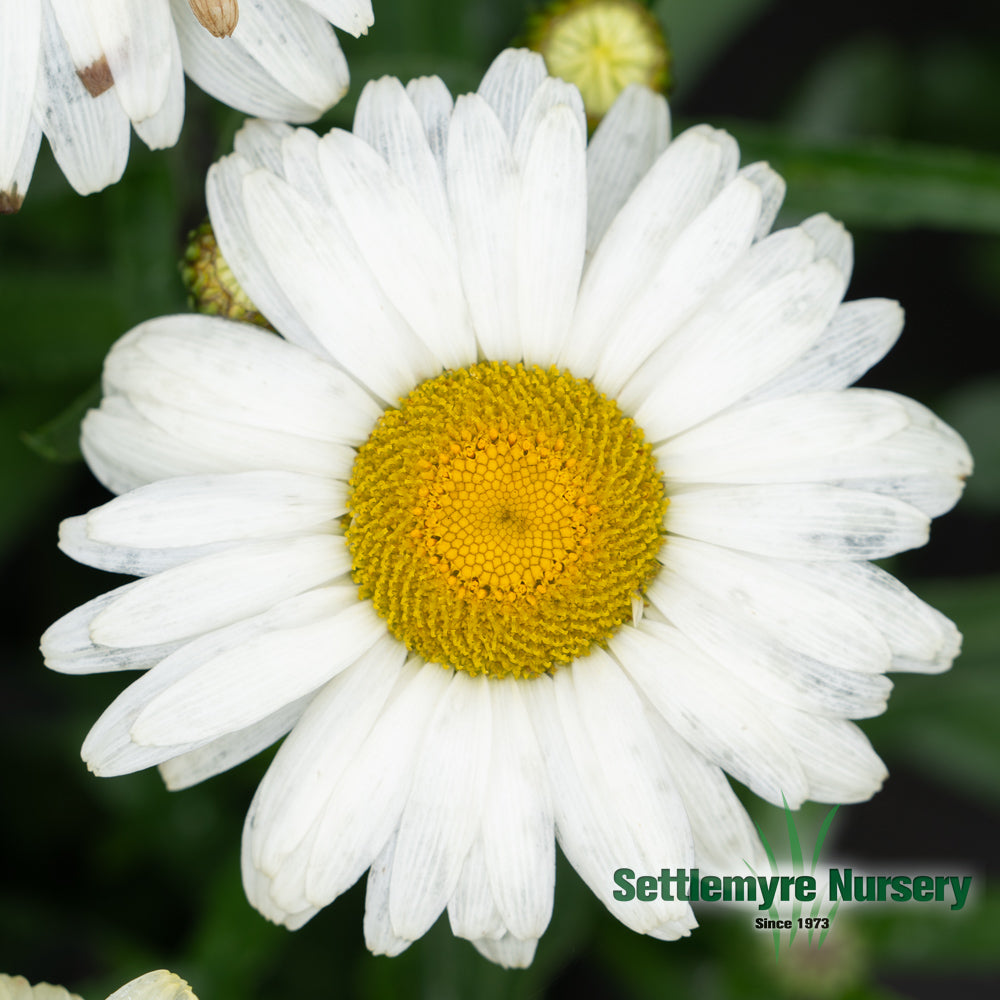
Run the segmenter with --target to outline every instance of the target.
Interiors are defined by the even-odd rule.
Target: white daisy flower
[[[130,124],[150,149],[170,147],[178,140],[184,113],[184,72],[212,96],[248,114],[292,122],[313,121],[341,98],[348,87],[348,69],[331,24],[357,36],[373,24],[371,0],[245,0],[238,6],[238,22],[230,37],[215,37],[200,24],[187,0],[5,0],[0,10],[0,214],[18,211],[28,188],[43,132],[70,184],[82,195],[97,191],[121,178],[129,154]],[[211,11],[199,11],[207,22]]]
[[[158,970],[139,977],[114,992],[107,1000],[198,1000],[189,985],[178,976],[165,970]],[[0,1000],[82,1000],[77,994],[72,994],[62,986],[55,986],[44,982],[32,985],[23,977],[0,974]]]
[[[250,806],[242,848],[248,898],[270,919],[298,928],[368,871],[365,937],[375,953],[398,954],[447,911],[453,930],[501,965],[526,966],[552,912],[555,841],[608,910],[635,931],[673,940],[696,925],[686,901],[616,901],[613,871],[688,867],[732,871],[761,860],[760,846],[725,772],[771,802],[859,802],[880,788],[886,770],[853,720],[884,711],[892,670],[944,671],[960,647],[955,627],[869,561],[925,543],[931,518],[954,505],[971,462],[962,440],[918,403],[885,391],[846,388],[886,352],[903,325],[899,305],[880,299],[841,304],[851,268],[850,237],[826,215],[769,236],[784,184],[764,163],[739,168],[737,144],[726,133],[701,125],[668,142],[667,104],[645,89],[626,90],[586,147],[583,106],[575,88],[546,74],[540,55],[508,50],[493,64],[477,93],[453,99],[439,79],[375,81],[361,95],[353,134],[250,122],[208,178],[208,205],[222,251],[246,292],[283,337],[212,316],[172,316],[143,323],[116,344],[105,363],[103,403],[84,420],[82,448],[96,476],[120,497],[62,525],[61,547],[80,562],[142,577],[71,612],[43,637],[48,666],[68,673],[145,669],[91,729],[82,754],[97,775],[117,775],[158,764],[170,788],[182,788],[241,762],[289,732]]]
[[[4,974],[0,974],[0,1000],[82,1000],[77,994],[72,994],[64,988],[44,982],[32,985],[23,976],[11,976]]]

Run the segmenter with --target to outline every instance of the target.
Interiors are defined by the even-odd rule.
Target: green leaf
[[[785,210],[788,215],[804,216],[823,210],[847,223],[892,228],[924,226],[993,233],[1000,232],[1000,156],[961,149],[869,139],[832,141],[795,137],[773,128],[742,121],[729,121],[726,126],[741,144],[744,162],[765,159],[787,180],[788,188]]]
[[[782,123],[794,134],[816,140],[833,140],[863,136],[898,135],[905,118],[906,102],[912,95],[909,68],[899,42],[890,38],[866,37],[849,39],[811,65],[801,83],[791,89]]]
[[[0,466],[3,470],[6,488],[0,491],[0,551],[23,539],[29,526],[47,513],[44,504],[66,484],[65,471],[44,461],[27,447],[24,438],[25,428],[36,424],[47,407],[54,407],[50,394],[36,389],[24,390],[7,389],[0,403]]]
[[[100,385],[95,383],[56,417],[48,421],[33,432],[24,432],[21,437],[27,445],[44,458],[59,462],[74,462],[82,459],[79,442],[81,421],[88,410],[98,405],[101,394]]]

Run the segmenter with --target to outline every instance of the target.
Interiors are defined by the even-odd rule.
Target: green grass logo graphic
[[[820,911],[823,901],[823,894],[818,894],[813,902],[811,912],[805,922],[808,944],[812,944],[814,934],[821,929],[817,942],[817,948],[821,948],[828,934],[840,904],[839,898],[826,915],[826,923],[820,928]],[[783,794],[782,799],[785,813],[793,875],[804,875],[803,866],[804,862],[801,843],[796,826],[794,814]],[[822,847],[840,805],[835,805],[826,816],[818,832],[809,874],[815,876]],[[759,824],[755,824],[763,844],[773,877],[780,872],[774,851]],[[794,902],[788,944],[792,943],[800,926],[800,918],[802,914],[802,902],[796,898]],[[780,952],[781,930],[776,928],[772,930],[774,942],[776,960]],[[779,918],[777,906],[773,904],[768,911],[769,916],[776,922]],[[744,861],[754,876],[758,876],[751,863]]]

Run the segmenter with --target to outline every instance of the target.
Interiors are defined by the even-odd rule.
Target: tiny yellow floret
[[[355,580],[396,637],[429,661],[489,676],[533,676],[582,656],[633,617],[633,598],[656,573],[666,499],[657,467],[640,429],[588,381],[563,372],[491,362],[445,373],[418,386],[395,408],[387,410],[358,454],[352,473],[347,533]]]

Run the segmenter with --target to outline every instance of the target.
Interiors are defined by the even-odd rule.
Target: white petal
[[[235,541],[211,543],[200,546],[188,546],[166,549],[162,548],[146,549],[110,545],[92,540],[88,535],[85,515],[64,520],[59,527],[59,548],[73,559],[86,565],[107,571],[135,576],[147,576],[167,570],[196,558],[222,551],[239,543]]]
[[[844,628],[858,618],[846,609],[840,618],[831,613],[829,622],[823,622],[817,606],[795,591],[793,581],[767,580],[767,564],[758,559],[764,571],[759,581],[725,570],[740,570],[739,563],[727,565],[724,557],[715,563],[724,567],[719,580],[712,580],[713,561],[705,559],[687,564],[678,557],[648,588],[649,599],[676,627],[718,663],[762,695],[803,710],[831,717],[861,718],[883,713],[892,684],[877,671],[889,668],[891,658],[887,646],[871,627],[864,630],[872,637],[871,654],[884,654],[873,664],[858,663],[858,670],[829,661],[848,659],[838,651],[828,656],[820,641],[827,636],[851,646],[851,635]]]
[[[256,541],[197,559],[137,582],[92,620],[91,629],[92,640],[103,645],[126,647],[164,643],[199,634],[267,610],[278,601],[327,582],[350,571],[350,558],[344,539],[330,535],[312,535],[289,539]]]
[[[710,762],[719,766],[767,800],[780,805],[783,794],[794,808],[806,798],[808,788],[805,776],[780,731],[769,724],[767,702],[699,650],[677,630],[664,624],[644,620],[639,628],[624,625],[609,642],[609,648],[638,687],[670,726]]]
[[[177,642],[160,645],[125,648],[114,648],[94,644],[90,634],[90,623],[102,611],[136,585],[132,582],[91,600],[65,615],[47,629],[41,640],[41,649],[47,666],[55,671],[77,674],[149,668],[180,647]]]
[[[961,644],[961,636],[951,621],[921,600],[891,575],[868,563],[789,564],[785,569],[810,586],[814,586],[850,607],[882,632],[894,655],[893,669],[932,673],[945,671],[958,654]]]
[[[37,121],[32,117],[21,149],[13,161],[14,165],[8,174],[0,175],[0,215],[13,213],[19,210],[22,204],[32,176],[42,136],[42,130]]]
[[[570,669],[563,669],[550,678],[542,676],[525,685],[525,699],[550,778],[557,835],[563,851],[588,886],[616,918],[642,934],[667,919],[694,920],[687,905],[675,901],[621,902],[613,899],[613,873],[617,868],[634,862],[636,866],[670,864],[672,859],[652,859],[635,838],[640,832],[631,815],[622,814],[602,763],[590,742],[591,731],[584,726]],[[606,727],[618,732],[618,720]]]
[[[817,259],[826,258],[831,260],[842,274],[845,291],[849,282],[853,267],[853,243],[851,237],[842,224],[825,213],[820,213],[803,221],[800,225],[817,243]]]
[[[163,106],[168,94],[174,49],[170,39],[174,32],[167,0],[82,0],[90,9],[91,21],[95,28],[115,84],[114,89],[117,98],[129,119],[140,122],[155,115]]]
[[[454,231],[445,186],[444,161],[447,123],[453,107],[450,95],[439,78],[425,78],[412,82],[405,90],[399,80],[391,76],[367,83],[359,98],[353,128],[354,135],[371,145],[406,186],[438,233],[449,253],[458,261],[454,245]]]
[[[893,402],[905,415],[907,425],[894,434],[850,450],[844,450],[800,463],[800,476],[894,497],[914,506],[932,518],[951,509],[962,493],[966,479],[972,471],[972,458],[964,441],[956,432],[919,403],[896,394],[882,393],[888,405]]]
[[[93,14],[95,6],[88,0],[48,0],[73,63],[82,76],[90,78],[95,86],[113,86],[113,79],[110,75],[109,67],[96,66],[106,59]],[[21,4],[21,8],[33,5]],[[97,76],[104,77],[98,83]],[[40,10],[42,5],[35,5]]]
[[[585,133],[567,105],[556,105],[535,130],[523,164],[517,231],[517,303],[520,332],[520,356],[530,363],[546,367],[554,364],[570,329],[583,263],[586,221]]]
[[[353,663],[385,633],[384,623],[366,602],[357,601],[352,589],[338,588],[337,600],[326,603],[324,616],[315,622],[263,629],[237,647],[202,660],[195,669],[152,700],[138,715],[130,730],[134,741],[146,745],[212,739],[257,723],[279,708],[312,692]],[[317,605],[323,592],[313,592]],[[355,603],[344,608],[344,602],[353,598]],[[292,663],[295,669],[281,669]]]
[[[292,855],[315,833],[325,805],[342,774],[350,768],[400,678],[413,676],[417,671],[403,668],[407,650],[391,636],[385,635],[351,665],[317,692],[290,736],[278,751],[256,793],[248,817],[250,856],[255,866],[272,878],[278,876]],[[301,902],[306,901],[304,876],[297,890]],[[308,862],[308,849],[302,862]]]
[[[756,866],[763,858],[764,852],[753,823],[730,786],[722,769],[710,763],[675,732],[658,712],[649,711],[648,719],[684,806],[694,839],[695,862],[699,867],[722,874],[743,873],[746,861]]]
[[[418,78],[410,81],[406,87],[406,91],[420,118],[431,151],[437,164],[443,185],[446,179],[447,148],[450,123],[454,102],[448,89],[441,79],[435,76]],[[451,231],[450,213],[449,209],[449,231]]]
[[[223,736],[199,748],[180,755],[160,764],[159,769],[167,788],[173,791],[189,787],[232,768],[251,758],[287,734],[297,722],[313,696],[307,695],[285,706],[251,726]]]
[[[146,422],[163,435],[168,447],[179,451],[180,463],[165,475],[197,474],[204,472],[236,472],[263,469],[284,470],[347,480],[356,455],[355,451],[346,445],[278,431],[247,427],[216,415],[206,415],[178,408],[169,402],[146,398],[136,394],[128,401],[140,424]],[[105,397],[100,410],[88,413],[83,432],[93,439],[99,433],[88,422],[103,412],[112,415],[116,412],[112,397]],[[131,445],[122,442],[121,456],[124,460]],[[129,436],[133,430],[126,425],[119,428],[123,436]],[[142,426],[134,428],[137,436],[142,436]],[[83,453],[91,460],[85,448]]]
[[[110,995],[106,1000],[197,1000],[188,983],[176,975],[165,970],[158,970],[138,977]],[[35,993],[36,1000],[44,1000],[36,986]]]
[[[492,107],[512,144],[526,110],[535,92],[548,78],[543,58],[540,54],[521,49],[505,49],[493,62],[484,76],[478,89],[478,95]]]
[[[418,757],[435,713],[451,688],[451,672],[434,663],[407,668],[406,677],[362,744],[347,765],[323,806],[305,871],[305,888],[308,901],[324,905],[355,882],[400,824],[400,817],[412,794]],[[400,936],[415,939],[419,934],[411,935],[394,920],[393,925]],[[414,874],[404,863],[402,878],[409,879]],[[395,865],[398,872],[401,859],[397,852]],[[434,915],[444,908],[443,901]]]
[[[784,199],[786,188],[785,180],[765,162],[755,162],[740,169],[737,176],[744,177],[756,185],[762,192],[762,206],[754,239],[763,239],[769,232]]]
[[[333,208],[333,201],[320,168],[319,160],[320,140],[318,135],[308,128],[299,128],[294,130],[282,141],[279,151],[281,158],[281,168],[277,171],[268,169],[282,177],[295,189],[306,198],[324,209]]]
[[[517,209],[521,189],[518,171],[508,140],[492,108],[478,95],[464,95],[456,102],[448,143],[448,191],[456,229],[456,239],[463,283],[480,349],[486,358],[516,362],[520,356],[520,339],[518,333],[516,253]]]
[[[148,485],[95,509],[85,515],[88,538],[107,545],[145,549],[189,547],[239,539],[264,538],[323,525],[346,512],[346,485],[338,481],[285,473],[260,472],[224,476],[182,477]]]
[[[776,708],[771,718],[773,724],[779,727],[793,748],[809,780],[809,798],[814,801],[832,803],[850,803],[866,801],[880,789],[889,772],[858,727],[847,721],[821,718],[782,707]]]
[[[105,396],[99,410],[89,411],[82,424],[81,448],[92,472],[112,492],[121,493],[164,478],[220,472],[240,472],[263,468],[281,469],[313,475],[347,478],[352,460],[350,452],[344,453],[338,445],[321,444],[290,436],[259,431],[251,435],[239,427],[192,416],[163,405],[153,407],[147,400],[143,408],[166,426],[158,426],[139,412],[122,395]]]
[[[391,881],[396,839],[395,834],[373,863],[369,871],[366,888],[364,921],[363,926],[366,945],[374,955],[396,956],[404,951],[413,942],[409,939],[401,938],[394,932],[390,918],[389,902]]]
[[[22,151],[30,147],[29,139],[33,139],[36,134],[32,127],[32,100],[39,75],[42,29],[41,6],[38,2],[4,3],[0,9],[0,78],[0,135],[4,136],[0,148],[0,192],[9,192],[16,197],[23,197],[31,171],[25,176],[22,161]]]
[[[521,969],[530,966],[534,958],[538,941],[534,939],[528,940],[521,940],[509,934],[498,939],[486,938],[479,939],[472,942],[478,952],[488,959],[504,968],[510,968]]]
[[[738,153],[734,142],[724,133],[702,127],[689,130],[672,142],[642,179],[608,229],[589,263],[581,286],[572,335],[559,362],[580,377],[590,377],[611,330],[617,330],[621,314],[645,288],[662,260],[663,253],[733,174]]]
[[[834,311],[841,295],[841,276],[828,261],[820,261],[765,286],[732,308],[720,313],[710,303],[665,342],[630,380],[618,397],[619,406],[634,414],[649,439],[656,441],[680,432],[732,404],[799,355],[816,339]]]
[[[669,107],[663,97],[640,85],[632,84],[624,90],[595,129],[587,150],[587,170],[588,198],[586,248],[592,254],[608,227],[639,182],[666,147],[670,136],[670,122]]]
[[[812,462],[833,454],[885,439],[910,424],[905,410],[891,394],[870,390],[854,390],[847,392],[816,392],[736,407],[668,441],[656,449],[657,460],[668,479],[689,482],[776,482],[807,481],[814,478],[807,473]]]
[[[416,763],[412,787],[401,817],[390,891],[390,912],[393,928],[401,937],[415,939],[423,935],[438,917],[454,891],[464,861],[479,826],[490,757],[491,719],[488,679],[457,672],[431,718]]]
[[[831,598],[830,590],[807,584],[795,563],[741,553],[685,538],[671,538],[660,554],[666,570],[677,576],[675,591],[688,586],[720,611],[724,608],[732,623],[764,633],[794,651],[844,670],[880,673],[888,668],[892,654],[880,631],[855,610]],[[674,606],[658,603],[666,618],[673,620]],[[663,574],[651,586],[659,586]]]
[[[243,198],[243,181],[254,165],[241,155],[229,155],[211,166],[206,179],[206,199],[213,230],[221,252],[238,282],[264,316],[289,341],[321,357],[328,357],[327,353],[310,330],[291,301],[281,289],[267,265],[262,252],[254,242]],[[237,136],[237,144],[241,136],[254,123],[249,123]],[[280,160],[280,146],[275,153]],[[255,129],[254,134],[259,136],[261,130]]]
[[[263,167],[278,176],[287,179],[284,169],[283,147],[286,140],[297,134],[304,132],[314,135],[309,129],[295,129],[285,123],[258,119],[248,119],[234,135],[234,151],[255,167]]]
[[[241,840],[241,870],[243,885],[248,901],[269,920],[277,924],[283,924],[290,929],[298,929],[319,912],[319,908],[307,906],[290,911],[283,909],[272,900],[268,892],[269,881],[266,875],[254,866],[251,856],[250,843],[255,824],[254,803],[252,803],[246,819]]]
[[[443,242],[416,199],[367,143],[346,132],[333,131],[320,142],[319,159],[330,196],[382,291],[412,330],[433,355],[440,368],[461,368],[476,362],[476,346],[453,249]]]
[[[208,658],[238,646],[270,624],[279,624],[302,613],[303,608],[315,612],[315,599],[308,595],[305,599],[295,598],[265,615],[245,620],[193,640],[165,658],[123,691],[102,714],[85,739],[81,753],[91,770],[101,776],[119,775],[149,767],[203,746],[221,733],[212,734],[201,740],[185,743],[178,739],[175,743],[152,746],[139,745],[131,737],[131,729],[137,717],[154,698],[182,679]]]
[[[819,484],[779,484],[697,488],[672,496],[666,519],[669,532],[775,558],[810,560],[867,559],[880,558],[926,544],[929,531],[929,519],[912,506],[887,497]]]
[[[650,866],[645,871],[653,870],[658,858],[665,867],[689,867],[693,862],[693,843],[691,829],[665,759],[648,724],[646,710],[633,684],[613,659],[596,646],[588,656],[578,659],[570,669],[578,713],[590,746],[601,766],[612,797],[612,807],[630,825],[639,854],[634,858]],[[660,921],[684,921],[689,915],[683,906],[660,914]]]
[[[454,893],[446,906],[452,933],[456,936],[474,940],[485,937],[494,938],[502,937],[506,931],[503,919],[494,901],[483,852],[482,834],[474,839],[464,862]]]
[[[523,170],[527,161],[529,152],[534,145],[537,131],[553,109],[560,107],[567,109],[576,123],[580,145],[585,147],[587,129],[586,114],[579,91],[576,87],[558,78],[549,77],[535,90],[520,120],[513,138],[512,149],[519,168]]]
[[[505,927],[518,938],[539,938],[548,924],[552,911],[555,871],[555,842],[551,794],[540,751],[522,697],[519,680],[491,681],[490,691],[493,708],[493,745],[487,794],[482,821],[483,857],[487,866],[492,895]]]
[[[206,316],[190,315],[158,318],[142,324],[116,343],[104,364],[104,391],[121,391],[144,413],[146,401],[165,404],[215,422],[284,435],[325,442],[356,445],[366,440],[382,410],[344,373],[267,333],[248,325]],[[352,463],[351,448],[329,449]]]
[[[618,320],[614,335],[610,331],[599,357],[593,379],[611,397],[617,397],[623,386],[648,357],[708,300],[707,308],[711,308],[711,291],[749,248],[761,209],[762,197],[759,187],[744,178],[737,177],[696,217],[672,243],[651,275],[647,287],[638,293]]]
[[[904,314],[898,303],[883,299],[864,299],[842,304],[816,343],[789,367],[752,393],[753,399],[765,399],[818,389],[842,389],[852,384],[863,375],[889,351],[898,338],[904,324]]]
[[[313,111],[312,117],[317,117],[338,101],[346,93],[349,77],[346,62],[333,30],[324,18],[301,3],[274,4],[272,0],[245,0],[241,5],[239,20],[231,40],[251,56],[260,67]],[[211,42],[225,43],[230,40],[212,38]],[[244,108],[250,113],[254,113],[253,108]]]
[[[214,38],[200,26],[184,0],[170,0],[187,74],[209,94],[248,114],[291,122],[313,121],[342,97],[348,86],[347,65],[332,28],[323,17],[302,4],[273,6],[260,0],[242,0],[238,25],[231,38]]]
[[[129,136],[129,121],[113,91],[106,91],[96,98],[90,95],[78,76],[50,7],[46,4],[43,9],[42,44],[42,68],[35,93],[34,114],[48,139],[54,155],[70,183],[78,193],[89,194],[117,181],[121,176],[128,158]]]
[[[168,89],[162,104],[154,114],[141,120],[136,119],[132,121],[136,132],[145,144],[152,149],[171,148],[178,140],[183,122],[185,106],[185,82],[180,48],[175,31],[171,28],[167,36],[171,51]]]
[[[767,286],[798,271],[802,271],[819,259],[817,241],[800,226],[771,233],[752,245],[714,292],[712,304],[718,312],[725,313],[734,309]],[[838,290],[843,288],[843,275],[830,260],[832,280]]]
[[[259,170],[245,177],[244,188],[250,227],[271,271],[312,332],[339,364],[384,400],[394,400],[408,393],[415,385],[441,370],[430,351],[419,341],[380,288],[354,242],[343,227],[285,183],[264,172]]]
[[[180,477],[144,486],[85,515],[63,521],[59,530],[59,547],[77,561],[109,571],[136,576],[147,576],[253,538],[276,537],[321,528],[335,534],[334,520],[346,512],[347,485],[341,481],[286,473],[240,473],[228,476]]]
[[[318,12],[336,26],[356,37],[367,33],[367,29],[373,25],[374,17],[370,0],[302,0],[309,6]]]

